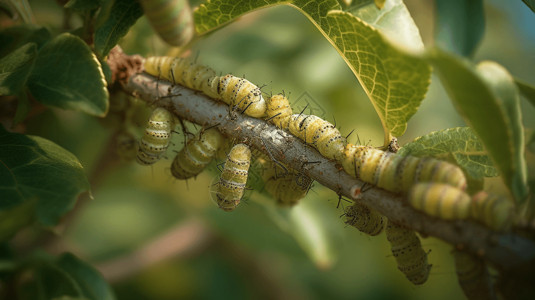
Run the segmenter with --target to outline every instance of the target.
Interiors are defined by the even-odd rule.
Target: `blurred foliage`
[[[321,263],[303,242],[297,241],[271,217],[272,207],[261,204],[271,199],[257,191],[251,191],[244,203],[232,215],[218,210],[210,198],[210,187],[217,178],[216,161],[211,170],[186,183],[173,180],[168,170],[174,151],[182,147],[183,135],[175,135],[167,158],[152,167],[142,167],[132,163],[121,163],[117,169],[99,178],[100,185],[94,190],[94,197],[80,213],[72,227],[66,230],[65,243],[76,250],[77,255],[92,263],[100,263],[134,251],[169,229],[191,218],[202,219],[221,241],[207,248],[154,265],[138,274],[115,283],[113,287],[118,299],[236,298],[259,298],[280,295],[294,298],[387,299],[457,299],[463,297],[456,278],[449,246],[434,238],[422,239],[425,250],[432,249],[428,259],[433,266],[429,281],[421,287],[413,287],[398,270],[384,235],[371,238],[350,227],[345,227],[339,217],[343,212],[335,193],[316,184],[293,214],[307,206],[323,211],[322,217],[335,248],[329,250],[328,263]],[[363,89],[338,53],[304,15],[289,7],[273,7],[242,16],[238,21],[198,40],[189,53],[219,72],[245,75],[251,81],[267,85],[263,90],[267,93],[287,92],[294,107],[303,107],[307,104],[324,118],[336,122],[344,135],[357,128],[351,139],[379,147],[383,141],[381,121]],[[535,74],[525,66],[534,65],[535,59],[531,54],[535,42],[531,28],[535,26],[532,12],[523,4],[494,0],[485,2],[486,32],[473,57],[474,61],[495,60],[532,86],[535,81]],[[116,121],[113,112],[101,120],[76,112],[52,108],[38,114],[30,114],[23,124],[26,133],[44,137],[60,145],[78,158],[88,174],[98,174],[100,156]],[[408,123],[406,133],[399,139],[402,145],[432,131],[466,125],[455,110],[438,78],[433,77],[427,96]],[[145,18],[141,17],[126,35],[114,35],[127,54],[162,55],[170,50],[156,35]],[[52,0],[40,1],[30,1],[37,23],[50,29],[24,30],[25,34],[33,36],[37,48],[61,27],[63,9]],[[407,0],[406,4],[420,29],[430,15],[423,1]],[[129,126],[139,137],[149,109],[142,105],[136,105],[133,120]],[[525,128],[535,128],[535,109],[525,100],[520,102]],[[504,194],[508,191],[499,181],[491,179],[484,184]],[[74,28],[84,23],[81,15],[74,15],[71,20]],[[6,36],[15,42],[23,33],[0,35],[0,42]],[[108,52],[107,43],[99,44],[101,56]],[[528,169],[534,169],[533,154],[528,154]],[[3,46],[0,50],[4,55],[12,51]],[[374,5],[373,0],[359,2]]]

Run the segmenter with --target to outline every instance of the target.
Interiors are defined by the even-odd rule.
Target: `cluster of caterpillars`
[[[168,57],[149,57],[145,63],[145,71],[152,75],[203,93],[212,98],[223,102],[249,116],[264,119],[281,129],[289,132],[314,148],[323,156],[338,163],[348,174],[365,182],[391,192],[405,195],[412,207],[431,216],[448,220],[459,220],[471,218],[495,230],[508,230],[512,224],[513,206],[509,199],[481,192],[473,196],[466,193],[467,182],[463,171],[456,165],[436,159],[405,156],[367,146],[349,144],[334,125],[317,116],[293,112],[285,95],[275,95],[265,100],[260,89],[248,80],[231,75],[217,76],[215,71],[186,58]],[[346,223],[370,235],[378,235],[385,227],[387,239],[390,243],[400,271],[414,284],[423,284],[427,280],[430,268],[427,257],[415,232],[390,222],[378,212],[360,203],[356,202],[345,209]],[[189,140],[173,161],[171,171],[177,179],[191,178],[200,173],[225,144],[225,139],[216,128],[211,128]],[[217,200],[219,207],[226,211],[233,211],[239,203],[244,191],[251,159],[251,151],[246,144],[237,144],[229,151],[217,188]],[[137,161],[143,164],[152,164],[162,155],[168,145],[173,123],[172,115],[164,109],[158,107],[152,115],[140,144]],[[281,204],[291,206],[306,194],[312,180],[296,180],[304,174],[283,166],[286,170],[282,176],[276,172],[269,171],[264,174],[265,189]],[[461,284],[468,281],[464,276],[459,275]],[[269,162],[269,158],[263,157],[264,163]]]

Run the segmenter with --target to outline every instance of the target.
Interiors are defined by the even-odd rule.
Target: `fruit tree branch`
[[[226,104],[211,99],[198,92],[156,78],[145,74],[136,74],[131,77],[124,89],[153,105],[166,107],[181,119],[205,126],[216,126],[227,137],[246,144],[267,153],[266,148],[275,159],[301,172],[340,195],[356,201],[360,201],[384,215],[392,221],[417,231],[424,236],[435,236],[457,247],[479,255],[502,271],[511,271],[518,267],[535,262],[535,241],[510,233],[497,233],[473,221],[446,221],[431,217],[416,211],[407,205],[403,197],[375,187],[358,194],[363,183],[347,174],[334,162],[323,157],[314,149],[292,135],[260,119],[249,117],[238,112],[231,112]]]

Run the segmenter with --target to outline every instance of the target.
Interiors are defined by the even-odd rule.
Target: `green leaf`
[[[48,226],[55,225],[61,216],[72,208],[79,194],[89,190],[89,184],[81,164],[75,156],[61,147],[43,138],[8,132],[0,125],[0,175],[0,211],[12,209],[19,205],[34,201],[35,218],[42,224]]]
[[[515,78],[515,82],[518,88],[522,94],[531,104],[535,106],[535,87],[517,78]]]
[[[98,56],[102,58],[107,56],[109,52],[137,21],[143,14],[143,11],[138,1],[126,0],[115,0],[110,8],[103,8],[95,33],[95,49]]]
[[[526,182],[527,182],[526,165],[524,155],[523,128],[521,121],[518,91],[512,78],[504,68],[494,62],[486,62],[480,63],[476,70],[471,64],[454,56],[435,49],[428,54],[429,59],[435,66],[445,88],[458,111],[482,141],[489,155],[502,176],[504,181],[518,202],[524,201],[528,193]]]
[[[383,8],[379,9],[376,3],[372,2],[357,9],[349,10],[353,15],[377,29],[394,44],[417,52],[423,50],[424,46],[418,28],[414,22],[407,8],[404,4],[402,0],[390,0],[385,2]]]
[[[533,0],[522,0],[534,13],[535,11],[535,1]]]
[[[36,201],[34,200],[29,200],[20,205],[4,210],[0,210],[0,242],[6,241],[12,237],[18,230],[32,223],[34,219],[34,213]],[[0,195],[3,194],[0,186]]]
[[[78,284],[83,293],[83,296],[88,299],[101,300],[111,300],[115,298],[111,289],[102,276],[98,271],[88,264],[69,253],[65,253],[59,258],[57,265],[69,274]]]
[[[111,300],[115,299],[113,292],[100,273],[91,266],[69,253],[60,256],[57,260],[48,257],[44,257],[34,260],[29,269],[33,274],[19,289],[19,295],[21,299],[40,299],[77,300],[85,299],[88,300]]]
[[[435,37],[437,45],[441,48],[460,55],[467,56],[471,56],[474,52],[480,42],[484,32],[485,26],[485,22],[483,4],[483,0],[450,0],[446,1],[436,1],[437,20]]]
[[[409,28],[403,36],[411,36],[410,43],[404,42],[402,48],[408,49],[407,44],[411,45],[411,50],[420,48],[421,42],[411,19],[409,23],[406,18],[411,16],[403,13],[406,9],[400,0],[393,0],[386,2],[384,10],[378,12],[377,8],[361,14],[372,20],[379,27],[393,29],[384,31],[388,40],[378,31],[359,18],[349,13],[340,11],[340,4],[334,0],[317,1],[299,0],[250,0],[246,1],[214,0],[201,5],[194,13],[197,34],[205,34],[223,26],[246,13],[258,9],[275,5],[288,5],[296,8],[310,19],[313,23],[335,47],[346,61],[366,91],[379,115],[385,131],[385,141],[389,141],[389,135],[399,136],[405,133],[407,122],[417,109],[426,94],[430,78],[430,67],[425,61],[407,54],[402,50],[391,44],[391,40],[401,40],[394,38],[395,26],[399,29],[404,27]],[[403,21],[401,26],[395,23],[399,15]],[[418,44],[412,43],[417,36]]]
[[[62,108],[79,110],[95,116],[105,116],[109,105],[105,79],[100,63],[87,45],[79,38],[66,32],[58,36],[45,45],[38,53],[33,70],[28,81],[29,90],[36,100],[45,104]]]
[[[18,103],[16,112],[12,122],[12,128],[13,128],[24,120],[30,111],[31,110],[31,106],[28,98],[26,90],[25,90],[18,94]]]
[[[28,25],[22,26],[16,26],[10,27],[0,31],[0,45],[2,45],[0,48],[0,57],[3,57],[14,51],[24,45],[28,43],[35,43],[39,50],[51,37],[49,31],[46,29],[41,27],[41,28]]]
[[[475,179],[498,176],[498,172],[493,166],[492,162],[485,150],[482,143],[470,127],[458,127],[432,132],[424,136],[419,137],[413,141],[403,146],[397,153],[403,156],[409,155],[418,157],[429,156],[455,163],[461,167],[467,174]]]
[[[26,83],[28,77],[32,68],[37,52],[37,46],[33,43],[28,43],[6,56],[0,59],[0,95],[12,95],[21,92]]]

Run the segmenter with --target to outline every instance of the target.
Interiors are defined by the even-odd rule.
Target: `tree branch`
[[[138,74],[131,77],[124,89],[154,105],[165,107],[174,112],[181,119],[205,126],[217,125],[218,129],[226,136],[247,144],[266,153],[266,146],[275,159],[305,174],[338,194],[353,200],[361,202],[378,211],[394,222],[415,230],[426,236],[435,236],[457,247],[481,256],[500,270],[510,272],[523,265],[535,263],[535,242],[513,233],[497,233],[473,221],[445,221],[425,215],[409,207],[401,196],[374,187],[361,194],[356,193],[364,183],[345,173],[339,165],[323,157],[314,149],[292,135],[260,119],[252,118],[236,112],[230,113],[228,105],[213,100],[198,92],[160,80],[145,74]]]

